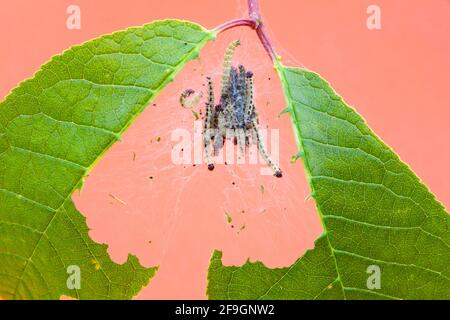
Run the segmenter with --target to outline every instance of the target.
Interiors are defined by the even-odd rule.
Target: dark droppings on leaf
[[[208,164],[208,170],[212,171],[213,169],[214,171],[214,164]]]

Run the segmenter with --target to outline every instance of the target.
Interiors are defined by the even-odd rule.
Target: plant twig
[[[228,21],[220,25],[214,29],[217,33],[220,33],[232,28],[242,26],[247,26],[253,29],[256,29],[256,23],[254,20],[245,18],[239,18],[241,19],[236,19]]]
[[[232,28],[242,26],[247,26],[255,30],[264,48],[273,62],[277,62],[278,57],[274,49],[271,41],[268,35],[264,24],[261,15],[258,0],[248,0],[248,5],[249,17],[231,20],[220,25],[214,29],[216,33],[220,33]]]
[[[248,0],[249,17],[257,23],[256,32],[262,44],[274,63],[277,59],[277,55],[274,49],[271,41],[268,35],[264,24],[261,15],[258,0]]]

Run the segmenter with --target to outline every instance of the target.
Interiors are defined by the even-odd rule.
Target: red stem
[[[215,31],[219,33],[223,32],[229,29],[240,26],[247,26],[253,29],[256,29],[256,23],[254,20],[245,18],[239,18],[241,19],[236,19],[228,21],[222,24],[215,28]]]
[[[248,7],[249,17],[254,20],[257,21],[261,21],[261,17],[260,12],[258,0],[248,0]]]
[[[277,59],[277,55],[268,36],[265,26],[264,26],[260,12],[258,0],[248,0],[249,18],[244,18],[232,20],[224,23],[215,28],[215,30],[218,34],[232,28],[242,26],[246,26],[250,27],[255,30],[262,44],[272,61],[275,62]]]

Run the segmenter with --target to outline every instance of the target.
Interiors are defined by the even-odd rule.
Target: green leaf
[[[209,281],[207,293],[210,299],[450,299],[450,250],[449,215],[407,165],[369,129],[363,119],[341,99],[319,75],[302,69],[284,67],[277,61],[276,68],[281,79],[287,101],[289,105],[292,122],[308,180],[323,225],[324,233],[315,243],[315,248],[307,252],[289,268],[269,269],[260,262],[248,262],[240,267],[222,265],[220,252],[216,251],[212,257],[208,277]],[[379,266],[381,289],[373,288],[373,269],[369,266]]]
[[[82,186],[83,179],[99,159],[121,135],[148,104],[173,78],[186,62],[197,57],[200,48],[215,35],[195,24],[181,21],[167,20],[154,23],[105,36],[75,47],[53,58],[33,78],[22,83],[0,105],[0,296],[9,299],[56,299],[63,295],[81,299],[106,298],[120,299],[133,297],[147,284],[158,268],[143,268],[135,257],[130,255],[126,263],[119,265],[110,260],[105,245],[97,244],[90,239],[84,217],[76,210],[71,199],[72,193]],[[79,266],[81,273],[81,290],[69,290],[66,283],[69,276],[66,269],[72,265]]]

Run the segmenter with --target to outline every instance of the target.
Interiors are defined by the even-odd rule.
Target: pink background
[[[124,262],[128,253],[136,254],[144,266],[160,265],[160,269],[148,287],[137,298],[205,298],[206,276],[210,255],[214,249],[223,250],[225,264],[242,264],[248,258],[261,260],[270,267],[290,265],[310,247],[322,231],[312,200],[305,201],[308,191],[301,163],[291,165],[288,160],[295,152],[295,144],[288,117],[276,118],[277,113],[285,107],[280,85],[269,61],[250,30],[243,28],[227,32],[203,50],[200,60],[189,63],[176,79],[143,114],[93,170],[81,194],[74,196],[77,207],[86,216],[93,240],[108,243],[110,256],[117,262]],[[328,1],[322,0],[261,0],[262,11],[277,50],[287,64],[303,66],[320,73],[367,121],[372,129],[399,154],[447,207],[450,203],[449,95],[450,65],[450,1],[351,0]],[[243,0],[228,1],[140,0],[115,1],[105,0],[36,0],[1,1],[0,8],[1,49],[0,54],[0,96],[4,97],[17,83],[30,76],[52,56],[73,45],[110,32],[164,18],[180,18],[195,21],[210,29],[229,19],[246,15],[246,6]],[[212,174],[203,166],[174,166],[170,159],[172,130],[178,128],[193,129],[192,114],[178,106],[179,93],[188,88],[203,90],[205,75],[212,75],[215,83],[219,82],[223,52],[228,42],[238,38],[244,43],[236,52],[236,60],[255,72],[257,104],[262,124],[280,130],[281,166],[285,173],[282,179],[259,175],[259,166],[218,166]],[[382,30],[371,31],[366,28],[366,9],[371,3],[381,6]],[[81,7],[82,30],[68,30],[65,25],[67,6],[74,3]],[[228,224],[224,215],[225,210],[232,216],[233,222]],[[125,203],[113,199],[110,195],[120,199]]]

